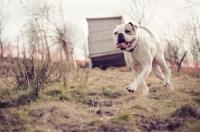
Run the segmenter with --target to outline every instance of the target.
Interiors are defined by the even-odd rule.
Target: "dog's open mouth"
[[[133,40],[129,42],[125,42],[119,43],[117,44],[116,48],[124,48],[125,49],[131,47],[131,46],[135,41],[135,39],[133,39]]]

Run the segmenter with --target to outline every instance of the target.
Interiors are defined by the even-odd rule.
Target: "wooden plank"
[[[89,68],[92,69],[93,67],[92,58],[89,58]]]
[[[109,41],[100,41],[93,43],[89,45],[89,54],[98,53],[104,52],[108,52],[118,50],[120,49],[116,49],[116,47],[113,41],[111,40]]]
[[[114,30],[114,26],[117,24],[120,24],[120,21],[96,21],[98,22],[94,22],[90,23],[91,22],[88,23],[89,31],[89,35],[93,33],[94,32],[103,31],[109,29],[112,31],[113,28]]]
[[[97,46],[95,47],[90,47],[89,50],[89,54],[95,54],[96,52],[96,54],[100,53],[104,53],[105,51],[105,53],[115,51],[119,51],[121,50],[117,49],[113,46],[114,47],[110,46],[103,46],[105,47],[101,46]]]
[[[100,28],[98,26],[98,29],[93,29],[89,31],[89,35],[93,35],[95,33],[100,32],[111,31],[112,32],[114,28],[113,24],[112,26],[103,28],[104,27]],[[92,28],[94,28],[93,26]],[[95,28],[96,28],[96,27],[95,26]]]
[[[121,20],[119,19],[112,19],[108,20],[100,20],[88,21],[88,26],[90,27],[94,26],[97,27],[97,26],[105,24],[106,25],[119,24],[121,23]]]
[[[118,50],[114,51],[100,53],[89,54],[89,56],[90,58],[102,56],[114,54],[123,53],[122,51]]]
[[[103,20],[102,19],[104,20],[115,19],[122,19],[122,17],[121,16],[117,16],[115,17],[107,17],[93,18],[86,18],[87,21],[99,20]]]
[[[106,40],[112,40],[113,38],[112,33],[113,35],[112,30],[106,30],[103,32],[96,32],[90,35],[89,38],[89,44],[97,41]]]

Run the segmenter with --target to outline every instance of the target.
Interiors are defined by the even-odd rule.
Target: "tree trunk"
[[[178,66],[178,67],[177,71],[178,73],[181,68],[182,61],[183,61],[187,53],[187,51],[185,51],[184,55],[182,57],[180,62]]]
[[[47,53],[47,57],[48,61],[51,61],[50,50],[46,39],[45,37],[45,42]]]
[[[74,69],[76,67],[74,63],[72,62],[74,62],[72,56],[70,52],[69,54],[68,46],[65,40],[60,40],[62,41],[62,45],[66,58],[66,60],[67,64],[72,65]]]
[[[62,50],[62,46],[60,44],[59,48],[60,58],[61,61],[63,61],[63,57],[62,52],[63,54]]]
[[[4,55],[3,50],[3,46],[2,42],[0,42],[1,54],[1,60],[4,61]]]
[[[60,40],[62,41],[62,45],[66,58],[67,63],[71,63],[69,61],[69,53],[67,44],[64,40]]]

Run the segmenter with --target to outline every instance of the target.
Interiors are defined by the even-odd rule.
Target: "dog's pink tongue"
[[[121,48],[125,46],[125,43],[119,43],[121,44],[117,44],[116,48]]]

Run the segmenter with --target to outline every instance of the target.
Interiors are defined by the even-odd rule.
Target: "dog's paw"
[[[129,92],[134,92],[134,89],[130,89],[128,86],[127,89]]]
[[[163,85],[165,87],[169,85],[170,84],[169,80],[164,80]]]
[[[127,89],[129,92],[135,92],[137,88],[138,85],[134,82],[128,86]]]
[[[169,85],[167,84],[163,84],[164,87],[167,87]]]

